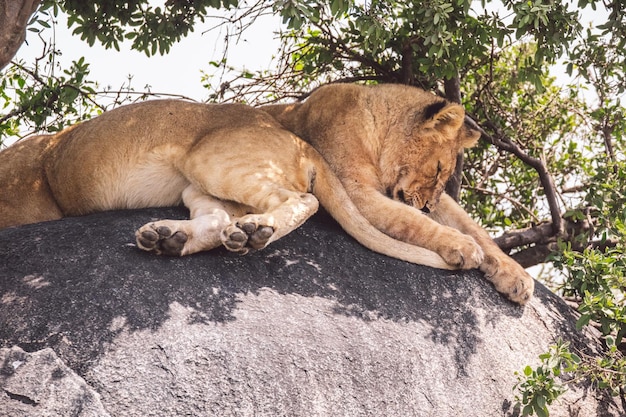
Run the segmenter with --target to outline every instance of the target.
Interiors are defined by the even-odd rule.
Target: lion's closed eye
[[[430,176],[431,179],[433,184],[437,184],[440,178],[442,171],[442,165],[440,161],[438,161],[436,171],[433,175]]]

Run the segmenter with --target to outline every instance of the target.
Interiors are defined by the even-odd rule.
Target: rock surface
[[[0,415],[7,416],[32,416],[37,415],[89,417],[109,416],[100,401],[100,396],[79,376],[65,365],[49,347],[33,353],[27,353],[15,345],[12,349],[6,348],[0,349],[0,362],[3,366],[0,372],[0,386],[3,390],[0,394]]]
[[[452,272],[435,270],[384,257],[364,249],[324,216],[316,216],[296,231],[259,252],[241,256],[218,250],[182,258],[159,257],[139,251],[132,243],[134,229],[155,218],[182,218],[187,214],[182,209],[153,209],[107,213],[1,230],[0,243],[0,415],[49,416],[404,416],[518,416],[514,396],[515,372],[539,363],[538,356],[560,337],[580,347],[597,348],[593,339],[574,330],[575,315],[560,299],[538,284],[534,300],[524,309],[503,299],[477,272]],[[552,416],[620,416],[620,405],[582,385],[572,388],[550,408]]]

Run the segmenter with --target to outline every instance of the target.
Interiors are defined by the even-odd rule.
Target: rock
[[[0,393],[0,412],[5,416],[36,416],[36,415],[89,417],[110,416],[101,404],[99,394],[89,387],[85,381],[65,365],[56,355],[52,349],[48,348],[32,353],[25,352],[18,347],[0,349],[0,362],[3,366],[0,370],[0,385],[3,389]]]
[[[478,272],[449,272],[413,265],[370,252],[340,230],[333,221],[319,214],[299,229],[261,251],[241,256],[220,249],[183,258],[157,257],[134,247],[134,229],[156,218],[181,218],[187,215],[183,209],[150,209],[107,213],[0,230],[0,342],[4,369],[10,369],[10,358],[21,354],[34,361],[41,357],[61,368],[51,350],[73,371],[71,384],[55,385],[53,365],[32,371],[32,386],[24,388],[23,394],[13,392],[18,373],[1,375],[0,415],[12,415],[11,410],[29,406],[31,416],[68,415],[45,411],[50,396],[88,399],[91,415],[134,416],[480,416],[519,416],[514,397],[515,372],[539,363],[538,356],[560,337],[587,351],[599,348],[594,338],[575,330],[575,313],[542,285],[537,285],[535,298],[524,308],[504,300]],[[572,387],[551,409],[551,416],[619,416],[623,411],[618,404],[584,385]],[[46,400],[37,400],[37,393],[46,391]],[[30,378],[21,372],[20,382]]]

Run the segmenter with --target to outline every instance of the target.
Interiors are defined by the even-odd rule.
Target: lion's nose
[[[421,209],[422,212],[426,214],[429,214],[430,213],[430,209],[428,207],[426,203]]]

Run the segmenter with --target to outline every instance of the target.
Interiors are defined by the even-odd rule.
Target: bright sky
[[[226,30],[218,29],[202,34],[218,23],[219,19],[209,19],[195,26],[195,31],[178,43],[174,45],[168,54],[149,57],[142,53],[130,49],[130,45],[121,45],[120,52],[113,49],[105,49],[97,41],[92,48],[78,36],[73,36],[67,26],[65,16],[58,16],[55,33],[57,49],[63,52],[60,58],[63,68],[68,68],[72,62],[83,56],[90,65],[90,80],[99,82],[101,88],[110,87],[115,90],[128,83],[128,76],[133,75],[131,86],[138,91],[144,91],[145,85],[150,85],[152,93],[166,93],[183,95],[198,100],[207,99],[208,91],[201,86],[201,70],[210,73],[214,70],[208,63],[222,58]],[[247,30],[236,45],[231,40],[228,51],[228,64],[238,68],[245,68],[252,71],[269,68],[272,56],[277,51],[279,44],[276,36],[280,26],[280,17],[265,16],[260,18]],[[43,44],[36,33],[28,32],[27,39],[15,57],[29,63],[42,54]],[[53,35],[53,30],[47,30],[44,34],[44,40],[49,41]]]

